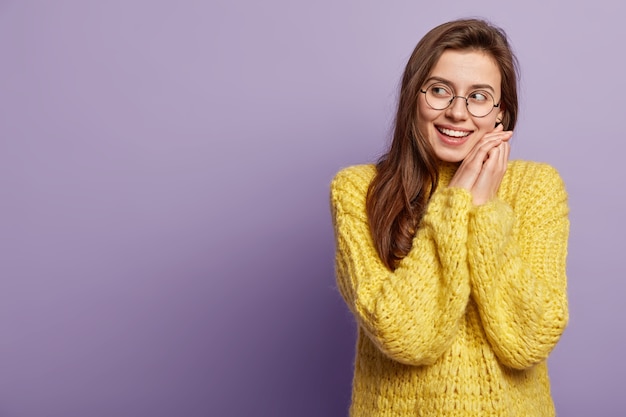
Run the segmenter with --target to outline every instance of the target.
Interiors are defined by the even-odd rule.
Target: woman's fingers
[[[464,160],[463,163],[471,164],[475,164],[478,169],[485,162],[490,151],[496,147],[503,143],[501,139],[496,137],[492,139],[482,140],[481,142],[477,143]]]
[[[476,144],[462,162],[454,176],[451,180],[449,184],[450,187],[458,187],[470,190],[481,172],[483,164],[487,158],[490,150],[502,143],[499,139],[483,141]]]
[[[492,131],[487,133],[483,136],[482,140],[488,140],[499,139],[503,141],[508,141],[512,136],[513,135],[513,131],[505,131],[504,128],[502,124],[498,124]]]
[[[508,162],[508,161],[510,154],[510,143],[506,142],[503,142],[501,146],[502,146],[503,153],[502,151],[501,154],[501,165],[505,172]]]
[[[498,139],[502,141],[506,141],[510,140],[513,135],[513,131],[497,131],[495,130],[491,132],[486,134],[485,134],[482,140],[486,141],[491,140]]]
[[[503,158],[508,161],[508,145],[507,141],[512,137],[513,131],[504,131],[502,126],[500,125],[491,132],[487,134],[476,143],[462,162],[454,176],[449,184],[450,187],[460,187],[471,191],[480,174],[485,168],[483,165],[487,162],[489,158],[495,158],[497,154],[499,158]],[[506,153],[492,151],[507,142]],[[491,166],[489,170],[494,169]],[[489,154],[493,152],[493,156]],[[504,163],[505,168],[507,163]]]
[[[502,142],[506,142],[512,137],[513,133],[512,131],[504,131],[501,124],[492,131],[486,134],[475,144],[473,148],[468,154],[465,160],[473,160],[477,158],[483,162],[486,158],[487,153],[495,146],[499,146]]]
[[[507,142],[503,142],[498,146],[493,148],[489,151],[488,156],[473,186],[470,191],[473,194],[474,204],[481,205],[493,199],[496,195],[507,168],[510,146]]]

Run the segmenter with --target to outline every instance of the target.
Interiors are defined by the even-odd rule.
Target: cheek
[[[426,104],[422,94],[421,93],[417,105],[417,113],[420,120],[431,121],[439,115],[441,111],[434,110]]]
[[[480,119],[476,123],[480,130],[484,132],[488,132],[492,131],[495,127],[496,121],[496,116],[494,115],[490,115],[486,117],[481,119]]]
[[[423,131],[429,127],[432,123],[439,115],[441,113],[433,110],[429,108],[425,108],[422,106],[418,106],[417,113],[417,124],[421,131],[425,134],[428,132]]]

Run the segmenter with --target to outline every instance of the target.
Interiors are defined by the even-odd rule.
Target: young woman
[[[457,20],[435,27],[418,43],[404,71],[392,144],[376,165],[353,166],[340,171],[331,184],[331,202],[336,241],[336,269],[338,288],[358,323],[358,337],[350,416],[397,416],[555,416],[545,361],[566,327],[568,317],[565,270],[569,222],[566,190],[557,172],[546,164],[509,160],[509,143],[517,118],[517,65],[504,32],[483,20]]]

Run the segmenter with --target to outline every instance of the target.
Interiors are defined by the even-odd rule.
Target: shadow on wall
[[[325,415],[346,415],[349,406],[355,333],[354,322],[336,288],[334,274],[332,233],[329,227],[313,227],[309,224],[310,230],[294,231],[291,236],[272,237],[272,244],[259,245],[253,255],[245,260],[223,260],[223,265],[228,267],[229,294],[220,301],[214,339],[217,350],[210,359],[213,363],[211,398],[211,415],[230,416],[249,415],[274,417],[287,416],[311,417]]]

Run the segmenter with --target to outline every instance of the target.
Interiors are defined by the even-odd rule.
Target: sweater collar
[[[440,162],[439,165],[439,180],[438,187],[446,187],[449,183],[452,178],[460,165],[460,163]]]

